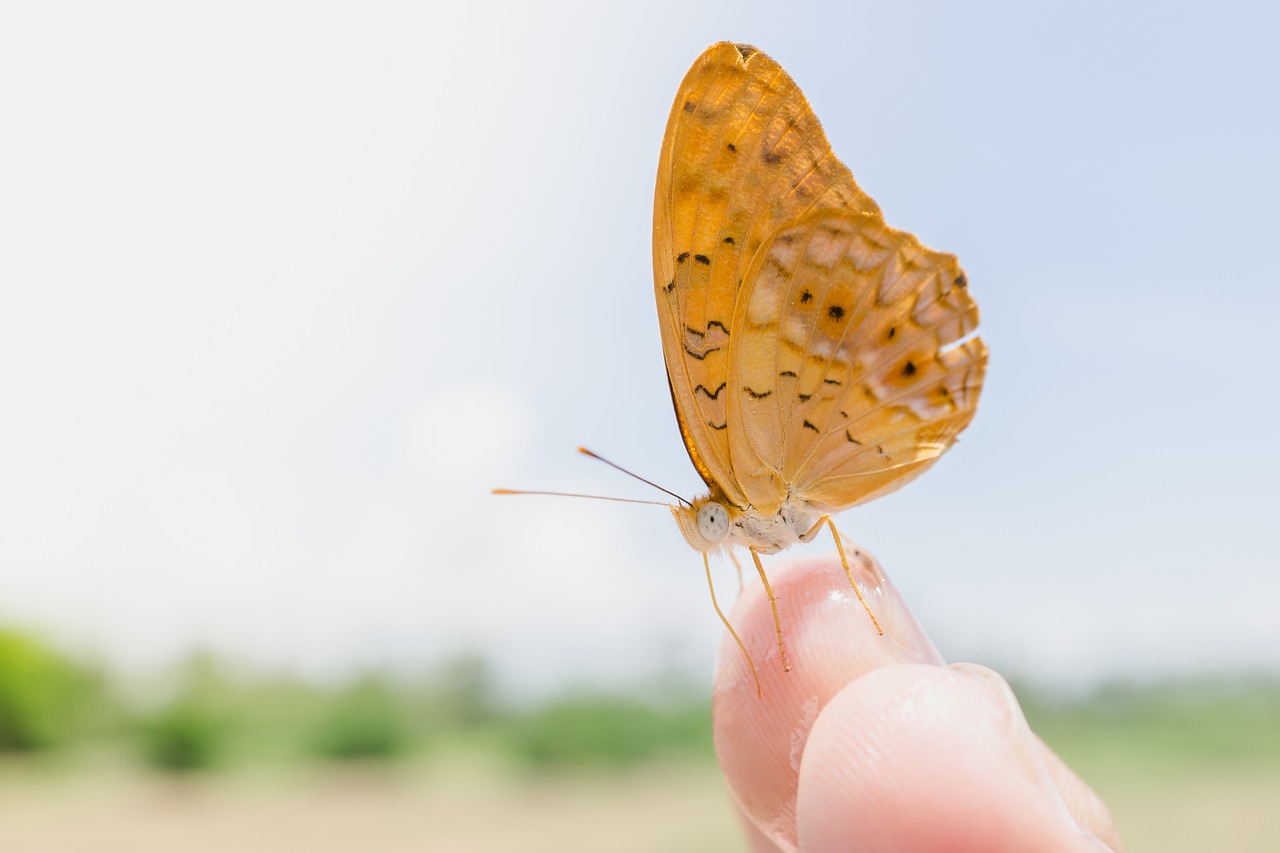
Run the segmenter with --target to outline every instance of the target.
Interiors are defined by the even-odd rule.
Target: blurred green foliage
[[[0,630],[0,752],[28,752],[59,746],[83,734],[86,723],[91,717],[89,710],[100,693],[100,682],[92,671],[71,661],[35,637],[13,630]]]
[[[140,727],[140,738],[144,758],[149,765],[164,771],[183,773],[208,769],[214,766],[221,754],[224,730],[216,716],[198,702],[184,697],[144,721]]]
[[[314,751],[322,757],[339,760],[366,759],[391,759],[401,757],[409,751],[411,737],[406,719],[409,715],[404,698],[397,695],[395,688],[386,680],[375,675],[367,675],[332,699],[329,708],[313,738]]]
[[[470,653],[461,655],[443,666],[432,680],[428,690],[428,712],[437,724],[446,727],[477,728],[497,719],[499,706],[490,665],[480,654]]]
[[[276,675],[231,674],[213,657],[198,655],[187,661],[170,681],[166,702],[130,702],[119,697],[141,694],[134,680],[110,680],[23,632],[0,630],[0,753],[38,753],[59,746],[105,746],[139,755],[147,765],[166,772],[191,772],[215,767],[322,760],[390,761],[420,755],[430,759],[450,753],[484,754],[537,772],[573,768],[620,768],[667,759],[714,761],[708,696],[674,681],[627,693],[584,690],[563,694],[530,708],[504,704],[486,660],[468,654],[415,678],[370,672],[343,684],[323,685]],[[1106,685],[1086,695],[1063,695],[1014,682],[1032,728],[1069,763],[1081,771],[1138,768],[1142,772],[1248,766],[1280,771],[1280,677],[1269,675]]]
[[[1024,686],[1016,689],[1031,727],[1070,764],[1084,766],[1127,764],[1174,770],[1193,764],[1206,769],[1216,765],[1252,764],[1273,769],[1280,767],[1280,680],[1273,674],[1257,674],[1158,682],[1142,685],[1111,682],[1081,697],[1051,699]]]
[[[713,757],[710,704],[706,700],[655,706],[634,698],[604,695],[585,695],[559,700],[511,721],[509,725],[509,742],[514,753],[529,765],[544,768],[594,765],[618,767],[666,757]]]
[[[178,675],[178,694],[157,711],[142,715],[136,724],[142,757],[148,765],[166,772],[187,773],[209,769],[215,766],[223,755],[228,725],[226,705],[226,697],[233,689],[221,675],[216,660],[208,654],[196,654],[187,660]]]

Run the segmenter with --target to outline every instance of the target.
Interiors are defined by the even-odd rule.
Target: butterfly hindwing
[[[974,414],[985,368],[986,350],[977,339],[961,342],[978,324],[978,311],[955,257],[923,248],[912,235],[889,228],[877,215],[829,210],[812,212],[776,230],[749,265],[734,315],[728,419],[731,461],[739,487],[750,504],[767,513],[791,496],[834,510],[857,504],[905,484],[947,449]]]

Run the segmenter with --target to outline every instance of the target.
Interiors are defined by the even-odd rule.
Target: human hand
[[[754,850],[829,853],[836,851],[951,851],[1122,851],[1121,841],[1103,802],[1031,732],[1009,686],[993,671],[973,664],[945,664],[874,559],[863,550],[847,548],[852,569],[886,633],[878,637],[835,556],[776,565],[770,580],[777,597],[791,673],[780,666],[770,606],[760,584],[749,584],[730,617],[759,668],[762,697],[737,646],[728,637],[722,642],[713,698],[715,743],[722,769],[746,822]]]

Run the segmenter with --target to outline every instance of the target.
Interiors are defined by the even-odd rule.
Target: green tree
[[[80,732],[88,705],[95,699],[95,680],[89,672],[35,638],[13,630],[0,630],[0,751],[34,751],[62,745]]]

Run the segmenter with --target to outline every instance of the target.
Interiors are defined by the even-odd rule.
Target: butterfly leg
[[[823,515],[814,526],[801,538],[805,541],[809,541],[824,524],[828,525],[833,535],[841,560],[844,571],[860,602],[866,611],[879,635],[883,636],[884,632],[874,613],[869,606],[853,577],[844,547],[841,535],[836,528],[830,515]]]
[[[787,658],[785,642],[781,627],[775,595],[766,576],[757,550],[753,547],[749,548],[768,597],[772,611],[780,657],[785,671],[789,672],[791,668]]]
[[[722,622],[738,646],[747,662],[756,685],[757,695],[762,696],[761,685],[755,665],[745,646],[718,604],[715,594],[711,576],[707,554],[703,552],[704,567],[714,609]]]
[[[734,553],[730,550],[728,554],[737,571],[737,573],[739,584],[739,594],[741,594],[744,588],[742,568]]]

